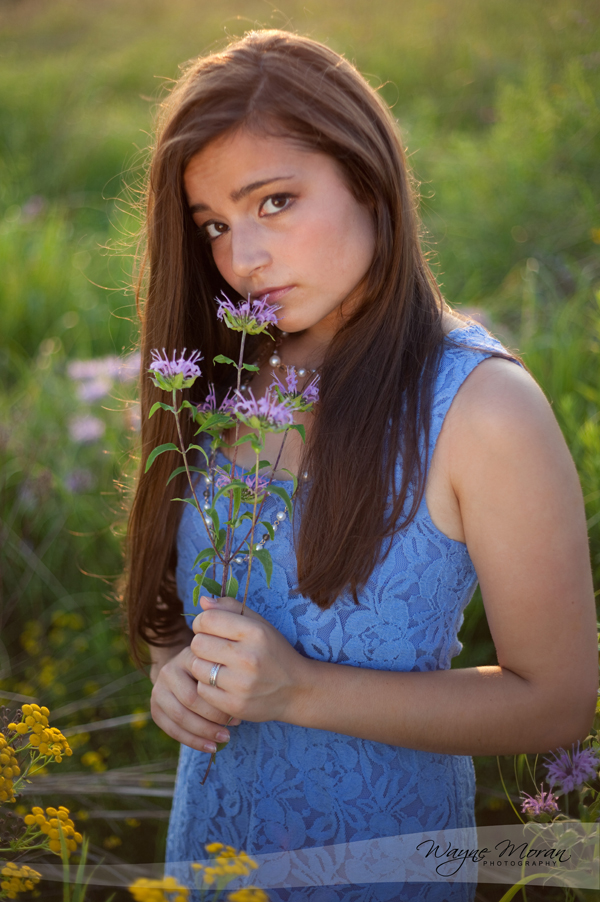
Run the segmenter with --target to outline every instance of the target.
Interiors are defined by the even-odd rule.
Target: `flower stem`
[[[253,514],[251,530],[251,537],[248,564],[246,583],[243,601],[240,613],[243,616],[247,599],[249,584],[254,553],[254,531],[256,526],[257,516],[259,467],[259,451],[256,451],[254,499],[253,508]]]
[[[233,540],[233,528],[227,524],[226,533],[226,538],[223,562],[223,574],[221,588],[221,596],[225,595],[228,579],[230,563],[232,559],[231,548]],[[241,377],[243,362],[246,332],[242,330],[239,358],[237,368],[237,376],[236,391],[239,393],[241,385]],[[235,470],[238,448],[237,443],[239,436],[239,420],[236,420],[234,446],[231,467],[231,478],[235,478]],[[231,521],[233,513],[233,492],[230,492],[229,504],[228,521]]]
[[[268,482],[267,489],[273,480],[274,474],[277,470],[279,462],[287,436],[290,430],[289,428],[285,430],[280,448]],[[242,541],[233,555],[234,556],[240,552],[243,548],[244,543],[248,541],[252,533],[253,525]],[[266,499],[268,493],[266,492],[258,512],[256,519],[258,520],[261,515]]]
[[[501,782],[506,795],[508,800],[516,815],[522,823],[525,823],[524,819],[520,815],[514,805],[507,790],[502,773],[501,769],[500,760],[499,756],[495,756],[497,757],[498,768]]]
[[[183,459],[187,477],[191,492],[198,511],[204,524],[210,542],[216,554],[220,555],[217,549],[210,530],[207,524],[198,500],[189,468],[179,417],[177,410],[177,390],[173,388],[173,406],[181,452]]]

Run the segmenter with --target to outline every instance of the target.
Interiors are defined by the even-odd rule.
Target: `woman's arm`
[[[492,358],[479,365],[460,389],[444,424],[444,465],[459,507],[467,545],[478,575],[499,665],[442,671],[398,673],[319,662],[303,657],[268,623],[254,614],[247,618],[233,616],[240,606],[232,600],[201,604],[205,610],[194,622],[192,674],[199,680],[198,691],[203,700],[250,721],[279,720],[416,749],[449,754],[484,755],[544,752],[586,737],[593,720],[598,686],[596,619],[583,500],[575,468],[553,414],[539,387],[524,370],[509,362]],[[222,662],[217,689],[206,685],[212,661]]]

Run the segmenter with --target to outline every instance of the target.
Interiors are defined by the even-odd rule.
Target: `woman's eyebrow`
[[[230,197],[236,203],[254,191],[276,182],[284,180],[288,180],[294,177],[293,175],[287,175],[283,176],[278,176],[254,182],[247,185],[230,193]],[[201,203],[190,205],[190,213],[205,212],[209,210],[208,206]]]

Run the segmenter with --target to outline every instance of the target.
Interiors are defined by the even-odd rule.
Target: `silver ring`
[[[222,665],[219,663],[215,663],[212,667],[209,678],[209,682],[210,686],[215,687],[217,686],[217,677],[219,670]]]

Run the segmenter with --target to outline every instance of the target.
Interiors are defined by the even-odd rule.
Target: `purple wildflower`
[[[255,491],[260,495],[265,492],[269,485],[269,479],[258,474],[258,479],[255,470],[244,473],[243,468],[240,468],[240,474],[236,472],[233,478],[242,480],[247,485],[253,496]],[[220,488],[230,484],[232,480],[231,475],[219,467],[216,467],[216,474],[215,485]]]
[[[318,400],[319,396],[319,392],[318,383],[319,378],[317,375],[317,378],[309,383],[303,390],[302,395],[305,403],[314,403]]]
[[[224,320],[228,328],[250,334],[258,334],[264,332],[270,324],[277,324],[277,318],[275,312],[281,307],[267,304],[268,294],[258,299],[252,300],[250,293],[247,300],[236,307],[223,293],[223,300],[217,299],[218,307],[217,316],[220,320]]]
[[[140,352],[135,352],[123,358],[113,355],[85,360],[72,360],[67,367],[67,373],[71,379],[80,383],[77,390],[78,397],[84,401],[94,401],[109,393],[114,380],[121,382],[127,382],[135,380],[139,372],[140,360]]]
[[[300,391],[298,391],[298,377],[293,367],[287,367],[286,383],[285,387],[275,374],[274,381],[271,385],[269,390],[275,392],[279,396],[281,400],[286,400],[291,409],[301,411],[307,411],[318,399],[319,395],[318,386],[319,376],[317,373],[306,386]]]
[[[69,423],[69,433],[72,440],[77,443],[82,444],[92,443],[100,438],[105,433],[105,423],[97,417],[86,415],[73,417]]]
[[[64,484],[68,491],[72,493],[81,493],[91,491],[95,486],[95,480],[93,475],[89,470],[81,468],[77,468],[66,474]]]
[[[549,814],[558,813],[559,809],[556,798],[551,791],[544,792],[542,781],[540,792],[534,797],[523,791],[520,792],[523,797],[521,812],[535,818],[545,813]]]
[[[230,390],[228,389],[227,393],[220,405],[217,407],[217,402],[215,388],[213,383],[210,384],[210,389],[203,403],[197,405],[197,409],[198,413],[215,413],[217,410],[223,413],[229,413],[235,405],[235,401],[229,397]]]
[[[84,402],[92,402],[98,400],[108,394],[113,384],[109,378],[103,376],[81,382],[77,389],[77,397]]]
[[[201,371],[197,364],[202,358],[201,354],[196,350],[187,359],[185,347],[180,357],[176,359],[176,352],[173,350],[173,359],[169,360],[164,349],[161,356],[157,349],[152,350],[152,361],[149,368],[149,373],[156,387],[169,391],[185,389],[191,387],[197,377],[201,375]]]
[[[253,428],[274,432],[283,431],[294,422],[292,409],[286,401],[280,401],[268,390],[264,397],[256,400],[251,390],[248,390],[248,398],[244,398],[238,392],[238,399],[234,408],[234,412],[240,420]]]
[[[587,780],[595,777],[599,762],[598,757],[598,750],[591,748],[579,749],[580,744],[578,739],[576,749],[573,743],[572,748],[571,759],[569,753],[562,748],[558,750],[561,754],[554,754],[554,759],[544,759],[547,765],[547,775],[552,788],[556,783],[560,784],[562,794],[566,794],[576,788],[580,789]]]

